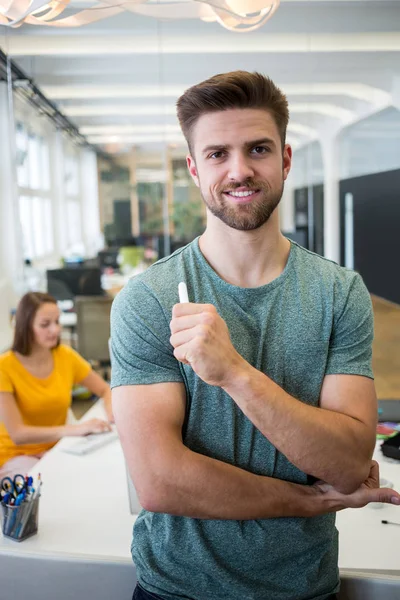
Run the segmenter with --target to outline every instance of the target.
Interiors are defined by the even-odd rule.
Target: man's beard
[[[207,199],[201,190],[201,193],[204,201],[209,211],[228,226],[235,229],[243,231],[248,231],[258,229],[268,221],[271,215],[278,205],[282,197],[284,184],[282,178],[282,184],[279,190],[273,190],[263,182],[259,182],[255,180],[248,180],[244,183],[227,185],[218,187],[214,195]],[[253,190],[259,190],[259,198],[247,204],[231,203],[224,197],[223,192],[232,191],[241,187],[246,187]]]

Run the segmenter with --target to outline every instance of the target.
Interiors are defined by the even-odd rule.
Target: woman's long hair
[[[15,322],[14,340],[13,341],[12,350],[26,356],[31,353],[34,341],[33,322],[38,309],[45,303],[50,303],[57,304],[56,300],[50,294],[39,292],[29,292],[22,297],[18,305],[16,313]],[[61,342],[58,341],[57,345]]]

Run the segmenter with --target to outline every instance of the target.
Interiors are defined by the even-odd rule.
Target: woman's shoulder
[[[63,344],[60,343],[54,350],[53,352],[58,355],[61,356],[66,357],[75,354],[75,352],[70,346]]]
[[[13,353],[11,350],[0,354],[0,368],[6,368],[14,363],[15,358]]]
[[[55,356],[64,361],[72,361],[76,359],[79,355],[76,350],[69,346],[64,344],[59,344],[53,351]]]

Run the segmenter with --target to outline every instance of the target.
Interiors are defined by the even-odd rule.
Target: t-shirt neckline
[[[199,235],[194,241],[193,247],[196,257],[211,277],[221,285],[226,287],[231,293],[242,294],[254,294],[270,292],[286,280],[293,268],[295,257],[295,245],[289,238],[290,245],[290,249],[287,262],[281,274],[270,282],[257,287],[241,287],[230,283],[221,278],[208,262],[201,251],[199,243],[200,237]]]
[[[38,377],[32,374],[20,361],[16,355],[14,351],[11,351],[11,354],[14,360],[17,364],[20,369],[25,373],[23,374],[28,374],[30,377],[37,381],[42,382],[44,383],[48,381],[53,377],[56,370],[56,356],[54,350],[56,349],[52,350],[53,362],[53,368],[50,374],[46,377]]]

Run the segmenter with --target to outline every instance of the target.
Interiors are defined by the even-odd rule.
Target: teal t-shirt
[[[227,324],[234,347],[254,367],[263,372],[299,401],[317,407],[324,376],[328,374],[356,374],[373,378],[371,367],[371,345],[373,337],[373,319],[371,299],[360,275],[310,252],[293,242],[285,269],[280,276],[268,284],[257,288],[240,288],[223,281],[204,259],[197,239],[131,280],[113,303],[111,322],[112,356],[112,387],[163,382],[181,382],[185,384],[187,401],[183,438],[184,444],[192,450],[258,474],[307,485],[314,481],[298,469],[263,436],[222,389],[204,383],[188,365],[181,364],[174,358],[169,326],[173,305],[178,302],[178,282],[186,281],[190,302],[213,304]],[[275,518],[260,520],[212,520],[173,516],[142,510],[134,525],[132,552],[139,581],[145,589],[166,599],[195,600],[323,600],[339,589],[338,542],[334,514],[308,518]]]

